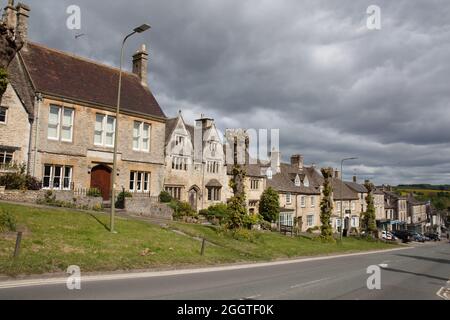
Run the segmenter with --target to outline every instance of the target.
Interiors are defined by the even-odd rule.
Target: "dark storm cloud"
[[[191,121],[203,113],[215,118],[221,127],[280,128],[282,152],[286,159],[293,153],[303,153],[308,162],[337,167],[341,158],[350,155],[360,158],[347,166],[347,172],[374,179],[378,183],[398,183],[417,182],[450,183],[450,110],[449,106],[450,42],[450,4],[447,0],[359,1],[343,0],[337,1],[228,1],[201,0],[155,1],[133,0],[128,2],[31,0],[27,2],[32,8],[30,33],[32,40],[118,66],[119,47],[122,37],[136,25],[147,22],[153,26],[149,33],[131,38],[127,46],[128,69],[133,51],[145,42],[150,48],[150,85],[167,115],[175,115],[179,109],[183,110],[185,118]],[[366,8],[372,4],[380,5],[382,12],[382,31],[369,31],[366,27]],[[70,31],[65,27],[67,7],[73,3],[82,8],[82,30]],[[76,33],[86,33],[84,37],[75,40]]]

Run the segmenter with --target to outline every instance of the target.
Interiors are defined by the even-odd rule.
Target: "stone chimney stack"
[[[16,28],[17,24],[17,12],[15,7],[14,6],[14,2],[13,0],[9,0],[7,5],[4,9],[2,20],[5,24],[7,28],[13,30]]]
[[[339,170],[337,168],[335,171],[334,178],[337,179],[341,179],[341,174]]]
[[[353,176],[353,182],[356,183],[357,183],[357,176]]]
[[[296,167],[300,170],[303,170],[304,166],[304,157],[301,155],[293,155],[291,158],[291,165]]]
[[[133,56],[133,73],[135,74],[140,78],[142,85],[147,86],[148,86],[148,52],[147,52],[145,44],[143,44],[140,50],[137,51]]]
[[[18,35],[25,44],[27,43],[28,39],[28,22],[30,9],[27,5],[20,3],[19,3],[16,8],[17,14],[17,27],[16,32],[17,30]]]

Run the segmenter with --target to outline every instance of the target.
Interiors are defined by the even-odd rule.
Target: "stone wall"
[[[125,203],[125,207],[127,212],[133,214],[139,215],[145,217],[155,218],[169,220],[173,220],[173,211],[167,204],[159,203],[155,201],[151,198],[145,198],[135,197],[133,198],[126,198]]]
[[[81,195],[77,195],[72,191],[52,191],[52,199],[54,196],[54,200],[63,206],[68,207],[91,210],[98,210],[102,208],[103,200],[101,197],[90,197]],[[44,204],[48,190],[31,191],[9,190],[4,190],[0,189],[0,200],[5,201],[20,202],[25,203],[29,203],[33,204],[40,203]]]

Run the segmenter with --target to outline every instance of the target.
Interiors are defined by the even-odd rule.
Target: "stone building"
[[[119,70],[72,54],[49,48],[27,40],[24,46],[11,64],[8,71],[11,83],[2,101],[2,114],[6,114],[0,127],[0,151],[5,155],[0,159],[7,163],[12,156],[12,161],[27,164],[28,172],[43,181],[43,188],[65,190],[76,188],[98,188],[106,201],[110,198],[110,187],[116,119],[115,115]],[[166,118],[148,85],[146,75],[148,55],[144,45],[133,57],[133,73],[123,72],[122,107],[119,119],[118,171],[117,186],[133,192],[157,196],[162,188],[164,173],[164,144]],[[23,18],[22,23],[27,24],[27,20]]]
[[[407,222],[408,222],[407,226],[408,230],[415,231],[415,232],[424,233],[426,229],[427,222],[427,203],[419,201],[410,193],[407,198],[408,213]]]
[[[393,192],[390,187],[383,187],[382,191],[384,194],[385,200],[388,205],[393,211],[393,216],[391,224],[392,226],[392,230],[404,230],[407,228],[407,224],[408,220],[407,219],[408,215],[407,198],[399,195]]]
[[[180,112],[178,117],[167,120],[165,143],[165,166],[164,189],[168,192],[176,199],[189,202],[195,211],[205,209],[214,204],[226,202],[228,191],[227,167],[226,167],[224,150],[222,138],[215,124],[213,119],[203,117],[197,120],[195,126],[186,124]]]

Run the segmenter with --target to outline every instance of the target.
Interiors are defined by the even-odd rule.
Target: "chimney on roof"
[[[300,170],[303,170],[304,166],[304,157],[301,155],[294,155],[292,156],[291,157],[291,165],[296,167]]]
[[[4,22],[6,26],[6,28],[13,30],[16,28],[17,22],[17,12],[15,7],[14,6],[14,2],[13,0],[9,0],[7,5],[4,9],[3,15],[2,18],[2,22]]]
[[[27,5],[20,3],[19,3],[16,8],[17,14],[17,21],[16,30],[18,35],[22,41],[26,44],[28,40],[28,22],[30,9]]]
[[[334,178],[339,179],[341,179],[341,174],[339,170],[337,169],[335,169],[334,176]]]
[[[148,86],[148,81],[147,77],[148,73],[148,53],[146,49],[146,45],[144,44],[143,44],[140,50],[137,51],[133,56],[133,73],[137,75],[140,79],[143,86]]]
[[[353,176],[353,182],[356,183],[357,183],[357,176]]]

